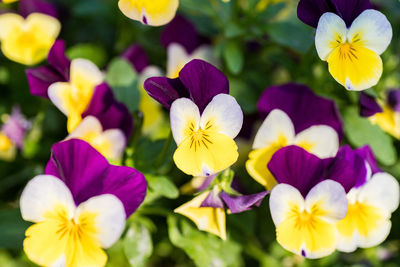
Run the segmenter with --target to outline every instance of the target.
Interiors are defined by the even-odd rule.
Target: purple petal
[[[354,187],[358,187],[362,185],[366,182],[367,178],[367,172],[366,161],[354,151],[347,145],[340,148],[336,156],[331,164],[327,167],[326,174],[326,179],[330,179],[336,181],[342,185],[346,192],[348,192]]]
[[[69,81],[70,71],[70,67],[71,61],[66,57],[65,50],[65,42],[62,40],[57,40],[52,47],[49,52],[47,59],[49,63],[54,69],[58,71],[59,75],[63,77],[65,81]]]
[[[73,139],[61,142],[54,145],[52,149],[52,156],[46,167],[45,173],[56,176],[63,181],[71,191],[75,202],[78,205],[91,197],[103,194],[113,194],[119,198],[124,205],[127,218],[131,215],[143,201],[147,188],[146,182],[143,175],[133,168],[122,166],[116,166],[110,165],[104,157],[86,142],[78,139]]]
[[[216,194],[214,191],[211,191],[206,198],[202,203],[200,207],[204,207],[221,208],[225,208],[224,202],[222,200],[219,196],[217,192]]]
[[[261,96],[258,102],[258,110],[264,119],[273,109],[281,109],[289,116],[294,124],[296,133],[298,133],[314,125],[328,125],[337,131],[340,140],[343,136],[343,130],[342,121],[336,105],[332,100],[318,96],[311,91],[311,89],[304,85],[291,83],[279,86],[274,86],[267,88]]]
[[[375,98],[367,94],[363,93],[361,93],[359,97],[360,115],[360,116],[364,117],[368,117],[372,116],[377,113],[383,112],[382,108],[379,105],[376,101]]]
[[[357,18],[364,10],[373,8],[369,0],[300,0],[297,10],[297,14],[299,19],[305,23],[315,28],[318,26],[319,19],[324,13],[329,12],[335,13],[339,16],[345,21],[347,26],[350,27],[355,18]]]
[[[283,183],[288,184],[298,189],[304,197],[307,195],[311,188],[323,180],[324,164],[323,160],[308,152],[302,148],[295,146],[287,146],[277,151],[272,157],[267,166],[270,171],[274,176],[278,183]]]
[[[400,90],[390,90],[388,93],[387,99],[388,103],[392,108],[394,110],[398,112],[400,112]]]
[[[133,131],[133,122],[132,117],[128,109],[124,104],[119,102],[115,100],[113,93],[109,86],[105,83],[104,83],[97,86],[94,93],[88,108],[87,108],[82,117],[85,117],[90,115],[94,116],[98,118],[102,125],[104,130],[117,128],[122,130],[125,134],[128,141]]]
[[[145,80],[144,87],[147,93],[154,99],[164,106],[169,109],[171,105],[176,99],[184,97],[189,97],[189,93],[179,79],[179,78],[174,79],[170,79],[165,77],[152,77]]]
[[[122,55],[122,59],[123,58],[130,62],[135,69],[138,73],[142,72],[149,64],[148,56],[147,55],[145,51],[141,46],[134,44],[127,48]]]
[[[45,98],[49,98],[48,97],[47,91],[50,85],[56,82],[64,81],[64,78],[58,74],[59,73],[49,66],[42,66],[42,67],[27,69],[25,71],[27,76],[30,92],[33,95]]]
[[[369,145],[366,145],[362,147],[355,150],[355,152],[367,162],[371,168],[372,174],[374,174],[382,171],[379,167],[377,163],[374,155],[372,150]]]
[[[240,213],[251,209],[255,206],[259,207],[260,206],[262,201],[269,192],[270,191],[266,191],[255,194],[249,195],[235,196],[231,196],[226,193],[223,190],[220,194],[220,196],[231,211],[233,213]]]
[[[202,183],[200,187],[196,188],[196,191],[199,192],[200,192],[206,189],[211,183],[215,178],[217,175],[218,174],[213,174],[215,175],[212,175],[205,177],[205,179],[203,183]]]
[[[22,16],[27,17],[29,14],[34,13],[42,13],[57,18],[58,14],[57,10],[55,6],[47,2],[38,0],[20,0],[19,7],[19,12]]]
[[[197,48],[201,45],[201,41],[196,29],[192,23],[183,16],[177,15],[164,29],[161,35],[161,42],[165,49],[172,43],[177,43],[185,47],[186,51],[190,54]]]
[[[229,82],[225,75],[221,71],[211,64],[205,61],[201,60],[195,59],[186,64],[180,72],[179,74],[179,78],[190,94],[190,98],[194,101],[199,108],[201,113],[204,109],[213,98],[215,96],[219,94],[229,94]]]
[[[31,122],[27,120],[26,119],[21,112],[20,108],[18,107],[14,107],[11,114],[7,120],[3,125],[0,130],[6,135],[15,143],[18,148],[22,148],[26,132],[31,128]]]

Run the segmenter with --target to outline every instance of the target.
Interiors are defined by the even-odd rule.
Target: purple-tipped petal
[[[394,110],[398,112],[400,112],[400,90],[390,90],[388,93],[387,99],[388,103],[392,108]]]
[[[212,175],[211,175],[204,178],[204,182],[199,186],[201,187],[195,188],[197,192],[200,192],[206,189],[211,183],[215,178],[218,175],[216,174]]]
[[[366,145],[362,147],[355,150],[356,153],[366,161],[369,165],[371,169],[372,175],[379,172],[382,172],[378,165],[372,150],[369,145]]]
[[[367,180],[367,172],[366,161],[354,151],[347,145],[340,148],[336,156],[332,162],[327,168],[325,178],[333,180],[341,184],[347,193],[354,187],[359,187],[363,185]]]
[[[347,27],[350,27],[355,18],[357,18],[364,10],[373,8],[369,0],[300,0],[297,10],[297,14],[299,19],[305,23],[315,28],[318,26],[319,19],[323,14],[327,12],[331,12],[336,14],[342,18],[346,23]]]
[[[196,29],[192,23],[183,16],[177,15],[164,29],[161,35],[161,42],[165,49],[172,43],[177,43],[185,47],[186,51],[190,54],[197,48],[201,45],[201,41]]]
[[[255,194],[249,195],[235,196],[231,196],[226,193],[223,190],[220,194],[220,196],[232,213],[240,213],[245,211],[250,210],[255,206],[258,207],[260,206],[262,201],[269,192],[270,191],[266,191]]]
[[[314,125],[327,125],[333,128],[338,134],[340,140],[343,136],[343,130],[342,121],[336,105],[333,101],[316,95],[311,89],[304,85],[291,83],[279,86],[274,86],[267,88],[261,96],[258,102],[258,111],[264,119],[272,110],[277,109],[283,110],[291,119],[295,127],[296,134]]]
[[[196,59],[191,61],[183,67],[179,74],[179,78],[183,84],[187,89],[189,91],[190,97],[199,108],[201,113],[204,109],[213,98],[215,96],[219,94],[229,94],[229,82],[225,75],[221,71],[211,64],[205,61]]]
[[[369,95],[364,93],[360,93],[359,99],[360,115],[360,116],[364,117],[368,117],[372,116],[377,113],[383,112],[382,108],[380,106],[376,101],[375,98]]]
[[[94,93],[88,108],[87,108],[82,117],[85,117],[91,115],[96,117],[100,121],[102,125],[104,130],[117,128],[122,130],[125,134],[128,141],[132,133],[133,129],[133,122],[132,117],[128,109],[124,104],[119,102],[115,100],[113,93],[109,86],[105,83],[104,83],[97,86]]]
[[[27,17],[29,14],[34,13],[42,13],[53,17],[58,18],[58,13],[56,7],[52,4],[49,3],[45,1],[35,0],[20,0],[19,3],[19,12],[22,16]]]
[[[218,194],[213,191],[211,191],[203,202],[202,202],[200,207],[204,207],[221,208],[225,208],[224,202],[222,200]]]
[[[144,49],[139,45],[134,44],[127,48],[124,52],[121,57],[129,61],[138,73],[142,72],[149,64],[148,56],[147,55]]]
[[[165,77],[152,77],[145,80],[144,87],[149,96],[151,97],[170,110],[171,105],[176,99],[184,97],[189,97],[189,93],[179,79],[179,78],[174,79],[170,79]]]
[[[86,142],[78,139],[72,139],[55,144],[52,149],[52,156],[46,167],[45,173],[55,176],[62,180],[70,190],[74,198],[75,203],[78,205],[91,197],[103,194],[112,194],[118,197],[124,205],[127,218],[131,215],[143,201],[147,187],[146,182],[143,175],[135,169],[128,167],[110,165],[104,157]]]
[[[48,63],[64,78],[64,81],[68,81],[70,76],[70,66],[71,62],[67,57],[65,53],[65,42],[62,40],[56,40],[49,52],[47,59]]]
[[[297,146],[287,146],[277,151],[272,157],[267,166],[270,171],[278,182],[288,184],[298,189],[304,197],[307,195],[311,188],[323,180],[324,166],[324,162],[316,156]]]
[[[48,97],[47,91],[50,85],[56,82],[64,81],[63,77],[59,75],[59,73],[49,66],[42,66],[42,67],[27,69],[25,71],[27,76],[30,92],[33,95],[45,98],[49,98]]]
[[[22,148],[26,132],[31,128],[31,122],[26,119],[21,112],[20,108],[18,107],[14,107],[11,114],[7,120],[3,125],[1,128],[1,132],[2,132],[6,135],[15,143],[18,148]]]

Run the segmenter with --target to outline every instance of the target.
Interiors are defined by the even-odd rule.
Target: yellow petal
[[[400,113],[396,112],[390,107],[388,106],[384,106],[383,108],[383,112],[377,113],[369,118],[370,120],[373,124],[377,124],[382,130],[388,133],[394,137],[400,140]]]
[[[186,137],[178,147],[174,154],[174,160],[177,167],[187,174],[195,176],[207,176],[225,169],[229,167],[237,161],[239,154],[238,156],[237,146],[234,140],[226,135],[215,132],[200,131],[191,137]]]
[[[328,57],[329,71],[336,81],[343,85],[346,89],[359,91],[362,90],[367,89],[377,84],[382,74],[382,61],[378,54],[360,45],[345,43],[334,50]]]
[[[249,153],[249,158],[246,164],[246,168],[251,177],[255,179],[259,183],[264,186],[270,191],[277,183],[275,179],[268,169],[267,166],[273,155],[280,147],[275,146],[259,149],[254,150]]]
[[[81,214],[76,222],[65,218],[65,211],[62,206],[57,206],[53,212],[46,214],[46,220],[29,227],[26,233],[26,238],[23,244],[25,252],[30,260],[40,265],[49,266],[59,262],[65,262],[65,266],[77,267],[82,266],[104,266],[107,260],[107,256],[101,248],[96,236],[98,231],[95,226],[96,214],[90,213]]]
[[[165,25],[173,19],[178,8],[179,2],[178,0],[154,0],[150,1],[146,0],[120,0],[118,4],[120,9],[124,15],[134,20],[136,20],[148,25],[157,26]]]
[[[2,51],[6,57],[16,62],[27,65],[33,65],[38,63],[47,57],[47,55],[55,40],[59,33],[61,26],[58,20],[50,16],[38,13],[30,14],[27,19],[21,23],[14,19],[12,24],[8,26],[6,31],[1,34],[2,47]],[[12,32],[10,30],[12,26]]]
[[[199,229],[216,235],[225,241],[226,237],[226,217],[224,209],[218,208],[214,208],[206,207],[200,208],[201,203],[202,203],[210,192],[208,191],[196,197],[192,200],[188,202],[174,210],[174,212],[181,214],[187,217],[193,221]]]

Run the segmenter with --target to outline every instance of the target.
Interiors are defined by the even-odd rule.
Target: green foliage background
[[[320,260],[305,260],[282,249],[275,241],[275,232],[266,200],[261,207],[242,214],[227,216],[228,241],[224,242],[214,236],[197,230],[192,222],[171,212],[191,197],[179,195],[178,187],[191,179],[177,170],[171,159],[175,146],[170,137],[166,139],[151,140],[141,135],[137,127],[126,156],[126,163],[137,168],[145,174],[149,184],[149,191],[145,203],[128,221],[126,231],[120,241],[108,251],[109,257],[108,266],[342,266],[400,266],[400,211],[394,212],[392,220],[393,226],[390,236],[381,246],[369,249],[360,249],[351,254],[337,253]],[[256,101],[267,86],[289,82],[297,82],[307,84],[318,94],[335,100],[339,107],[345,126],[345,142],[355,146],[370,144],[374,151],[382,168],[400,179],[400,143],[358,115],[357,104],[357,93],[349,92],[335,82],[328,72],[326,64],[319,59],[313,44],[314,30],[297,19],[296,12],[297,0],[290,0],[270,5],[262,11],[256,9],[259,0],[238,0],[225,3],[219,0],[181,0],[179,11],[194,23],[202,35],[211,38],[217,56],[221,58],[222,68],[230,80],[231,94],[236,97],[245,113],[250,116],[256,114]],[[0,162],[0,267],[35,266],[27,260],[22,251],[23,232],[30,225],[22,220],[18,207],[18,201],[21,191],[28,180],[41,173],[50,155],[51,145],[67,136],[66,119],[50,102],[30,95],[23,67],[0,56],[0,114],[9,113],[13,105],[18,104],[26,116],[34,119],[34,127],[27,137],[26,145],[14,162]],[[159,43],[161,28],[144,26],[123,16],[117,6],[117,0],[53,0],[61,9],[62,32],[60,38],[66,40],[69,58],[83,57],[90,59],[107,72],[107,80],[112,86],[118,98],[126,102],[136,121],[136,125],[140,124],[141,117],[138,107],[140,95],[137,88],[138,78],[134,70],[123,61],[116,59],[131,43],[138,43],[144,47],[151,59],[151,63],[165,69],[166,61],[166,52]],[[400,3],[395,0],[374,1],[388,18],[394,30],[393,40],[388,50],[383,54],[384,73],[379,85],[367,91],[372,94],[380,96],[389,88],[400,88],[400,76],[399,55]],[[258,192],[263,189],[245,172],[244,163],[252,140],[240,140],[241,159],[234,165],[234,170],[251,192]]]

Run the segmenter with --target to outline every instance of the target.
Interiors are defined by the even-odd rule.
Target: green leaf
[[[356,108],[352,107],[345,110],[344,114],[345,130],[346,137],[349,139],[350,143],[357,147],[360,147],[367,144],[371,147],[373,151],[379,162],[385,165],[393,165],[396,161],[396,156],[397,158],[395,147],[394,149],[392,138],[381,130],[377,125],[372,125],[368,119],[359,116]]]
[[[208,266],[231,267],[242,266],[241,247],[236,243],[230,240],[226,240],[224,241],[215,236],[198,230],[186,219],[180,219],[175,215],[171,215],[167,217],[168,229],[168,233],[172,244],[182,249],[195,263],[198,267]]]
[[[151,193],[171,199],[176,199],[179,195],[179,190],[169,178],[165,176],[145,175],[147,180],[149,189]]]
[[[115,58],[110,64],[106,76],[106,80],[108,84],[112,87],[114,93],[117,100],[125,104],[128,108],[132,114],[135,110],[138,110],[140,98],[140,93],[137,84],[138,80],[137,73],[129,62],[121,58]]]
[[[300,53],[306,53],[310,49],[314,42],[312,27],[308,27],[299,22],[300,23],[284,22],[274,23],[268,24],[266,30],[272,40],[281,45],[291,48],[296,51]]]
[[[68,49],[67,49],[66,53],[68,57],[72,60],[72,59],[81,58],[87,59],[91,61],[95,64],[100,67],[104,66],[107,60],[107,54],[104,49],[104,48],[98,45],[89,43],[87,44],[78,44]]]
[[[132,223],[129,227],[124,239],[123,244],[125,254],[131,266],[138,267],[146,266],[146,262],[151,255],[153,251],[153,245],[151,235],[149,229],[144,225],[140,223]]]
[[[239,45],[235,42],[231,41],[226,46],[223,52],[223,55],[229,69],[233,74],[237,74],[241,72],[243,67],[244,61],[244,57],[242,51],[242,50]]]
[[[30,223],[24,221],[21,216],[19,209],[14,209],[10,210],[0,210],[0,249],[3,248],[22,249],[22,245],[25,234],[24,234]]]
[[[249,114],[257,112],[257,105],[258,97],[255,90],[253,90],[244,82],[238,79],[230,79],[230,93],[238,102],[242,109],[244,113]]]

